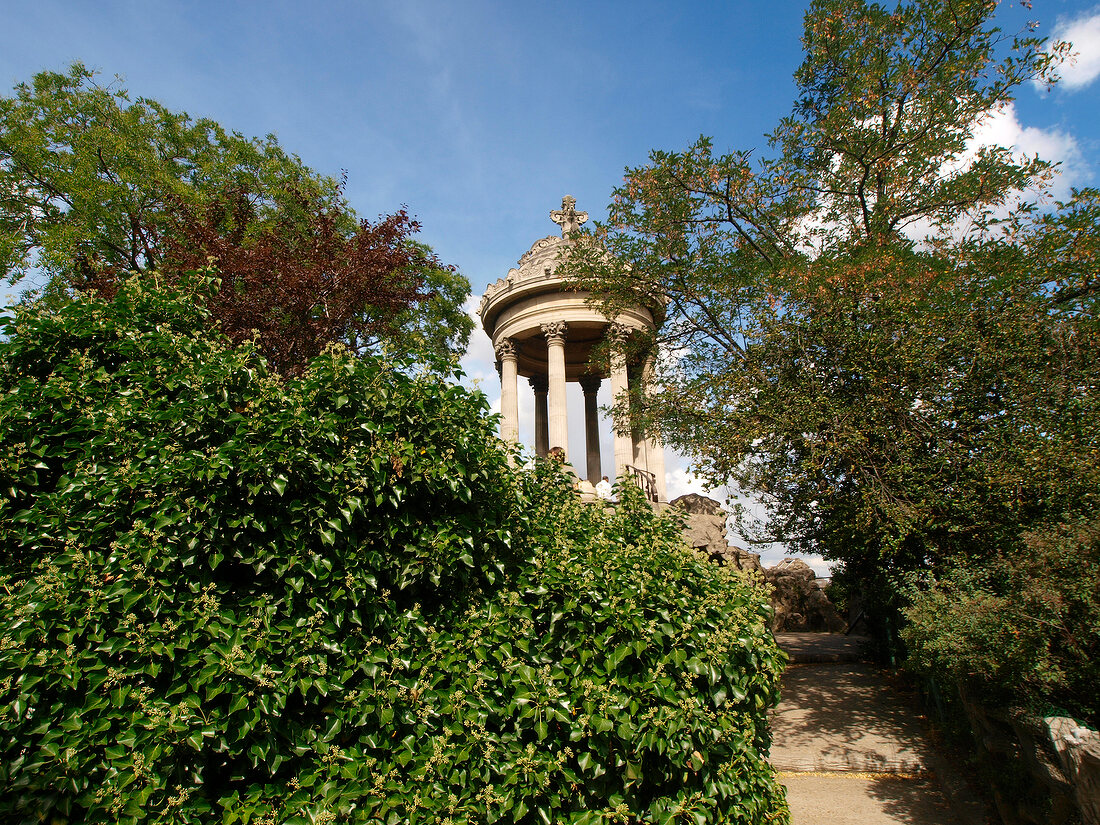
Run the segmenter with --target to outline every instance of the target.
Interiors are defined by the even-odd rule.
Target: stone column
[[[549,449],[548,418],[548,380],[546,376],[538,375],[528,379],[534,393],[535,407],[534,411],[535,451],[537,456],[546,457]]]
[[[587,479],[594,485],[600,481],[602,476],[599,431],[599,423],[597,393],[601,383],[601,377],[593,375],[586,375],[581,377],[579,381],[584,395],[585,417]]]
[[[633,443],[629,418],[629,390],[625,346],[631,330],[624,325],[614,324],[609,329],[607,334],[611,340],[610,375],[613,403],[617,406],[625,404],[627,411],[627,420],[623,421],[618,415],[614,423],[614,448],[616,477],[621,482],[627,481],[625,467],[633,462]]]
[[[505,338],[496,346],[495,351],[501,366],[501,406],[502,418],[500,428],[502,438],[513,443],[518,442],[519,413],[518,408],[518,389],[517,356],[514,344],[511,339]]]
[[[631,434],[633,462],[634,466],[641,469],[647,469],[646,442],[643,432],[638,424],[632,420]],[[641,374],[639,367],[635,365],[633,369],[628,369],[628,385],[635,398],[642,386]]]
[[[548,352],[548,425],[550,447],[561,447],[565,452],[568,461],[568,435],[566,393],[566,373],[564,345],[567,333],[567,325],[563,322],[550,322],[540,327],[547,340]]]
[[[646,439],[646,469],[655,476],[659,502],[668,502],[666,487],[665,470],[663,447],[660,441],[654,434]],[[652,391],[655,378],[655,358],[651,353],[646,359],[642,374],[642,391],[648,396]]]

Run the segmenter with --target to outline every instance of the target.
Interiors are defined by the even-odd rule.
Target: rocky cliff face
[[[801,559],[785,558],[779,564],[764,570],[765,579],[774,587],[771,599],[775,614],[773,621],[773,632],[842,632],[847,629],[847,624],[832,604],[817,580],[815,572]]]
[[[846,624],[817,582],[814,571],[803,560],[787,558],[772,568],[762,568],[759,555],[728,544],[726,536],[726,514],[719,502],[693,492],[673,500],[670,505],[687,513],[683,536],[687,544],[720,564],[728,564],[742,570],[759,571],[773,587],[771,599],[774,612],[772,632],[825,631],[836,632],[846,630]]]

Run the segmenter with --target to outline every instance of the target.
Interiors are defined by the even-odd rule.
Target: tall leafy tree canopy
[[[814,0],[805,17],[805,61],[796,73],[798,100],[770,137],[771,155],[759,159],[747,150],[718,155],[707,137],[683,152],[655,151],[614,193],[608,221],[577,246],[571,263],[582,286],[595,292],[608,312],[639,300],[663,308],[668,318],[652,342],[666,354],[655,391],[633,400],[634,411],[668,443],[697,457],[698,467],[713,480],[759,492],[768,508],[768,537],[785,539],[799,549],[824,553],[866,584],[1018,547],[1023,528],[1081,517],[1097,507],[1100,430],[1096,264],[1100,197],[1091,189],[1042,211],[1027,201],[1054,173],[1053,165],[974,140],[979,124],[1009,103],[1020,84],[1046,75],[1065,47],[1048,48],[1028,31],[1008,38],[993,25],[992,0],[931,0],[888,8],[855,0]]]
[[[172,280],[213,260],[223,278],[219,295],[210,303],[214,318],[234,340],[254,337],[269,361],[282,371],[298,371],[332,339],[362,350],[380,347],[431,356],[456,354],[464,348],[473,324],[460,307],[469,291],[468,280],[412,238],[420,227],[403,209],[373,222],[358,220],[342,195],[342,183],[314,172],[281,148],[273,136],[250,140],[208,119],[194,119],[146,98],[132,99],[119,85],[98,85],[93,72],[76,63],[66,73],[42,72],[0,101],[0,264],[12,282],[31,274],[44,277],[41,294],[48,299],[73,289],[113,289],[130,274],[156,272]]]

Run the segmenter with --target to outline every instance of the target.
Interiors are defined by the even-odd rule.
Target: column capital
[[[597,393],[602,382],[601,377],[596,375],[582,375],[578,380],[584,394],[587,395]]]
[[[618,323],[614,323],[608,326],[606,334],[613,347],[617,348],[621,348],[625,345],[631,334],[632,330],[628,325]]]
[[[528,379],[530,385],[535,393],[540,393],[544,394],[548,392],[549,384],[547,376],[543,375],[535,375]]]
[[[511,338],[504,338],[495,346],[495,354],[500,361],[517,359],[517,353],[515,344]]]
[[[567,324],[564,322],[551,322],[549,323],[541,324],[540,328],[547,340],[548,344],[564,344],[567,336]]]

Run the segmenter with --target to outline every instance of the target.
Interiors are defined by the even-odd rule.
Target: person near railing
[[[599,499],[606,501],[613,501],[613,489],[611,484],[607,475],[604,475],[600,481],[595,486],[596,493]]]

